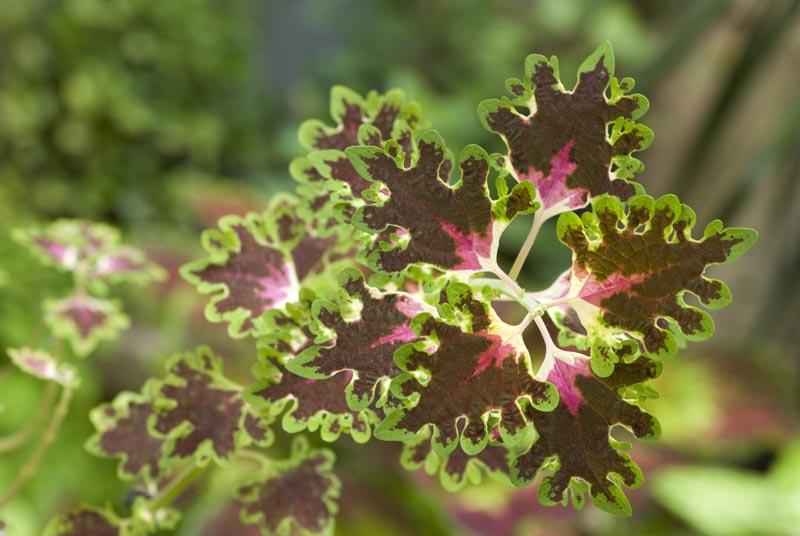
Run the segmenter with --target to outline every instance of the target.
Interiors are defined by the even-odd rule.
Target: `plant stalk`
[[[6,506],[27,483],[35,474],[41,460],[48,448],[55,438],[68,412],[73,393],[73,385],[63,385],[61,395],[53,413],[51,419],[40,440],[21,469],[18,473],[13,483],[0,499],[0,510]]]

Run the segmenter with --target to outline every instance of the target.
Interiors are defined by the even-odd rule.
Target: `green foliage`
[[[34,0],[25,3],[5,2],[0,7],[0,47],[5,53],[0,79],[0,151],[2,192],[13,199],[29,201],[28,207],[52,215],[109,216],[137,219],[166,214],[172,196],[164,196],[165,181],[187,173],[221,173],[254,163],[258,121],[253,111],[254,93],[242,99],[242,88],[252,83],[245,52],[249,37],[240,24],[248,14],[244,3],[203,0],[189,4],[178,0],[152,2],[145,0],[68,0],[61,2]]]
[[[659,473],[653,481],[653,492],[656,499],[667,508],[683,519],[700,534],[727,536],[758,534],[789,535],[795,533],[800,522],[800,484],[797,477],[800,472],[800,442],[795,440],[787,445],[766,475],[744,470],[706,465],[686,465],[667,469]]]

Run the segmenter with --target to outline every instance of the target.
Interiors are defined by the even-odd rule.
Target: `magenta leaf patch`
[[[254,328],[254,320],[267,311],[296,300],[299,292],[299,283],[290,255],[281,246],[276,229],[267,230],[268,221],[260,215],[251,213],[246,218],[226,217],[220,220],[219,227],[205,231],[203,235],[203,242],[209,256],[184,266],[181,273],[190,283],[195,284],[201,293],[212,294],[206,309],[206,317],[213,322],[228,322],[231,336],[240,337],[250,334]]]
[[[539,497],[542,504],[566,503],[568,488],[576,507],[582,506],[584,492],[588,492],[593,503],[598,507],[617,515],[630,515],[630,506],[622,490],[622,486],[635,487],[641,484],[643,479],[640,470],[625,452],[629,446],[613,438],[610,434],[612,428],[620,424],[640,439],[655,439],[661,431],[655,418],[626,400],[626,389],[654,378],[660,373],[661,365],[640,357],[636,362],[618,364],[610,376],[601,378],[592,373],[587,360],[578,360],[573,365],[557,358],[547,378],[559,391],[559,402],[554,410],[543,413],[529,408],[529,418],[533,421],[538,437],[530,449],[513,461],[511,475],[515,485],[529,485],[540,470],[546,475],[539,488]]]
[[[169,375],[160,383],[154,404],[155,417],[151,422],[151,429],[157,436],[166,439],[165,451],[168,457],[181,459],[194,458],[201,466],[211,459],[220,462],[231,458],[239,445],[248,441],[245,421],[248,417],[248,411],[237,386],[233,386],[222,374],[221,359],[204,346],[195,351],[174,356],[168,366]]]
[[[617,198],[606,196],[593,201],[593,210],[581,219],[573,213],[563,214],[558,223],[559,239],[574,251],[570,290],[562,300],[574,309],[586,333],[587,345],[591,348],[593,369],[600,375],[608,375],[619,358],[619,347],[615,342],[622,337],[639,342],[647,356],[660,359],[674,355],[677,345],[673,327],[690,340],[706,340],[713,332],[713,322],[707,313],[686,303],[685,294],[692,293],[708,308],[718,308],[727,305],[731,298],[727,285],[704,275],[708,266],[728,262],[743,254],[755,241],[757,233],[750,229],[724,228],[718,219],[706,226],[701,239],[695,240],[691,235],[696,219],[694,212],[671,194],[655,200],[648,196],[635,196],[625,205]]]
[[[125,392],[119,393],[111,403],[100,405],[89,414],[97,432],[87,443],[88,450],[98,456],[120,458],[120,463],[118,472],[121,479],[131,479],[140,478],[147,482],[154,482],[163,475],[162,459],[166,456],[164,439],[151,434],[148,424],[154,416],[152,397],[154,384],[147,382],[141,393]]]
[[[639,94],[628,95],[634,84],[631,78],[620,80],[614,77],[614,58],[610,44],[604,44],[584,61],[579,70],[578,83],[572,91],[566,91],[559,78],[558,62],[555,57],[548,59],[540,55],[530,55],[525,62],[525,80],[510,79],[506,84],[514,98],[493,99],[481,102],[479,114],[486,128],[500,136],[508,147],[507,166],[518,181],[533,183],[544,217],[585,206],[591,197],[607,193],[626,198],[637,192],[637,187],[626,181],[643,168],[642,163],[631,155],[646,148],[652,140],[652,130],[635,121],[648,109],[647,99]],[[526,111],[520,112],[517,105]]]
[[[308,378],[319,379],[345,376],[351,378],[345,389],[348,405],[355,410],[361,410],[371,405],[376,398],[384,394],[386,381],[400,372],[395,366],[393,358],[395,351],[405,344],[419,340],[411,326],[411,319],[423,310],[424,304],[409,294],[397,292],[381,292],[367,285],[361,272],[355,269],[347,269],[339,275],[339,287],[345,292],[339,304],[323,300],[316,301],[313,306],[313,320],[310,327],[317,335],[315,344],[287,362],[287,366],[292,372]]]
[[[446,322],[428,313],[419,314],[413,321],[415,332],[425,340],[402,347],[395,356],[398,367],[407,372],[394,379],[393,391],[409,400],[411,407],[398,409],[390,413],[376,430],[375,435],[382,439],[408,441],[425,434],[430,426],[433,430],[432,442],[437,454],[444,457],[458,447],[460,437],[461,449],[470,454],[476,454],[485,448],[490,438],[488,420],[497,421],[499,436],[505,445],[512,446],[522,441],[530,430],[530,422],[525,418],[524,407],[534,405],[545,411],[555,405],[557,398],[553,386],[535,379],[530,369],[530,358],[521,337],[514,327],[503,324],[488,304],[475,298],[467,285],[455,282],[449,285],[443,297],[450,321]]]
[[[310,448],[304,437],[298,436],[293,443],[291,456],[284,461],[273,460],[251,481],[238,488],[235,495],[242,506],[241,517],[245,523],[260,525],[263,535],[332,534],[340,489],[340,481],[332,471],[334,456],[331,450]]]
[[[531,213],[536,207],[533,190],[529,184],[518,184],[497,201],[490,199],[487,181],[490,168],[486,151],[475,145],[466,146],[459,157],[460,181],[452,187],[442,175],[442,167],[449,169],[450,161],[443,141],[436,131],[426,131],[419,137],[414,159],[408,164],[402,154],[398,155],[386,148],[360,146],[347,149],[349,160],[361,176],[375,184],[361,195],[369,204],[358,209],[353,217],[353,225],[365,231],[379,235],[369,254],[369,263],[386,272],[398,272],[415,263],[428,263],[444,269],[475,271],[494,268],[500,235],[511,220],[518,214]]]
[[[128,328],[130,324],[128,316],[123,314],[119,301],[97,298],[84,294],[76,294],[59,300],[49,300],[45,302],[45,321],[56,337],[67,339],[76,355],[84,356],[92,352],[101,341],[116,339],[120,332]]]

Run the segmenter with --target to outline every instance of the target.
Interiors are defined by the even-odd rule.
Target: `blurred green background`
[[[524,57],[531,52],[559,55],[566,86],[573,84],[578,63],[605,39],[614,44],[618,76],[633,76],[652,104],[643,122],[656,131],[655,143],[641,156],[647,168],[639,179],[653,196],[673,191],[697,211],[700,224],[720,216],[727,224],[757,227],[762,235],[755,248],[736,264],[713,270],[730,284],[735,304],[714,314],[718,334],[709,342],[689,346],[659,381],[662,397],[650,405],[665,429],[661,443],[633,447],[648,480],[644,487],[631,493],[634,518],[619,521],[589,507],[583,512],[537,506],[534,491],[482,485],[454,495],[443,493],[434,479],[401,471],[392,445],[337,445],[345,485],[338,532],[349,535],[384,534],[794,534],[800,524],[800,445],[796,442],[800,395],[800,0],[505,0],[416,1],[300,0],[294,2],[245,0],[1,0],[0,15],[0,347],[28,344],[45,296],[56,294],[67,284],[9,240],[10,228],[58,217],[82,217],[111,222],[171,272],[167,282],[146,290],[129,289],[124,297],[135,327],[79,365],[85,380],[70,417],[37,476],[6,513],[36,534],[52,513],[85,501],[123,505],[129,486],[116,480],[114,462],[92,458],[81,446],[91,433],[87,410],[121,390],[137,388],[148,374],[160,374],[165,355],[199,343],[210,343],[244,371],[254,358],[251,345],[229,342],[223,329],[202,320],[202,298],[175,276],[178,265],[200,254],[199,232],[223,215],[261,208],[272,192],[293,188],[286,166],[300,152],[295,129],[304,118],[328,116],[328,87],[340,82],[358,91],[402,87],[455,150],[471,142],[499,151],[500,141],[481,127],[474,110],[481,99],[503,95],[504,78],[521,75]],[[34,412],[42,386],[7,371],[0,381],[0,434],[10,433]],[[220,478],[189,509],[180,534],[224,534],[230,517],[224,506],[230,483]],[[531,288],[544,285],[568,264],[568,252],[546,233],[538,240],[521,279]],[[503,244],[503,259],[509,264],[526,231],[525,224],[512,228]],[[2,455],[0,483],[8,483],[26,452]],[[365,473],[361,465],[366,458],[379,470]]]

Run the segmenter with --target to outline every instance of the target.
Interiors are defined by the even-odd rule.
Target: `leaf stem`
[[[34,475],[43,456],[55,438],[62,423],[68,412],[74,389],[74,384],[67,384],[62,387],[61,395],[53,413],[50,421],[39,442],[30,455],[28,459],[17,474],[15,480],[0,500],[0,511],[7,505]]]
[[[531,227],[527,236],[516,257],[508,274],[512,280],[516,280],[534,243],[540,229],[546,218],[541,217],[539,216],[545,212],[542,211],[537,211],[534,215]]]
[[[186,468],[183,473],[171,481],[167,487],[165,487],[152,504],[152,509],[157,510],[165,507],[169,505],[179,496],[198,478],[203,474],[207,467],[206,465],[201,467],[194,465]]]
[[[533,296],[525,291],[521,286],[495,263],[494,265],[486,267],[486,270],[498,277],[506,286],[506,293],[524,307],[534,316],[540,316],[544,314],[544,310]]]
[[[535,310],[530,310],[520,323],[514,326],[514,336],[521,336],[530,324],[543,313],[539,310],[533,309]]]
[[[498,277],[502,281],[505,283],[509,290],[511,290],[515,298],[519,300],[525,297],[525,292],[516,281],[496,264],[492,265],[494,266],[489,267],[489,271]]]
[[[248,449],[240,449],[236,456],[244,459],[248,459],[254,461],[258,463],[263,467],[267,466],[272,462],[269,458],[261,453],[254,450]]]
[[[29,419],[21,429],[7,436],[0,438],[0,453],[2,453],[15,450],[25,443],[35,432],[44,419],[52,404],[56,392],[57,386],[56,382],[48,381],[46,383],[44,391],[33,417]]]
[[[565,362],[573,366],[576,360],[588,360],[589,356],[581,353],[565,350],[558,347],[554,341],[542,317],[536,315],[533,319],[539,329],[545,345],[545,357],[539,369],[534,375],[539,381],[545,381],[554,367],[557,359]]]
[[[208,466],[200,466],[193,465],[186,468],[184,472],[171,481],[153,501],[151,507],[154,511],[168,506],[184,492],[193,483],[204,473]],[[247,449],[241,449],[237,454],[238,457],[257,461],[260,465],[265,466],[269,464],[269,459],[265,456],[255,451]]]

